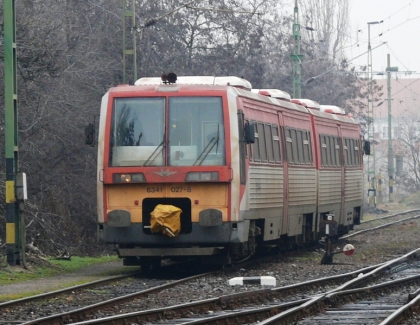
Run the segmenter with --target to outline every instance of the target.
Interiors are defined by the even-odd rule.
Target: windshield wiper
[[[165,134],[164,134],[162,142],[161,142],[148,158],[142,166],[147,166],[151,164],[156,158],[158,155],[162,150],[158,150],[161,148],[163,149],[166,147],[165,140]]]
[[[206,158],[207,156],[211,151],[216,144],[216,154],[217,152],[219,140],[219,127],[218,125],[217,136],[218,137],[212,137],[212,138],[200,154],[194,163],[193,166],[198,165],[200,166]],[[199,162],[198,164],[196,163]]]

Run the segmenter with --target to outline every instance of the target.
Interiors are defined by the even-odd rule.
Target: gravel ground
[[[161,292],[119,307],[121,312],[127,312],[134,308],[140,310],[155,308],[201,299],[231,294],[236,292],[259,289],[259,285],[229,286],[227,281],[234,277],[271,276],[276,279],[276,286],[283,286],[303,281],[345,273],[390,260],[419,247],[420,229],[420,220],[407,221],[389,228],[380,229],[371,234],[363,234],[338,242],[335,247],[337,251],[341,250],[346,243],[354,244],[356,251],[351,257],[341,254],[334,255],[334,265],[321,265],[320,261],[324,253],[321,249],[302,250],[284,255],[274,256],[268,261],[244,264],[239,269],[197,279],[184,285],[167,289]],[[110,275],[134,271],[135,267],[122,267],[122,261],[98,264],[87,267],[75,273],[65,274],[25,282],[13,283],[0,287],[0,302],[2,294],[6,295],[31,294],[55,290],[78,283],[93,281],[106,274]],[[79,302],[71,295],[48,301],[38,306],[32,310],[42,310],[45,315],[57,310],[59,304],[59,308],[68,309],[77,308]],[[12,321],[18,316],[22,320],[33,319],[44,315],[27,311],[27,307],[18,310],[7,312],[0,317]],[[140,277],[131,281],[135,282],[130,287],[137,285],[145,285],[150,281]],[[0,272],[11,272],[11,280],[14,272],[27,272],[18,267],[0,270]],[[97,316],[102,317],[114,314],[116,309],[100,311]],[[381,217],[391,213],[366,215],[366,219]],[[363,224],[355,229],[366,228],[370,224]],[[413,322],[408,324],[415,324],[419,318],[414,317]],[[329,289],[323,287],[322,292]]]
[[[420,221],[410,221],[388,228],[381,229],[370,235],[362,234],[337,243],[336,247],[337,251],[341,250],[346,243],[351,243],[355,248],[355,254],[351,256],[340,254],[334,255],[334,265],[319,265],[324,252],[320,250],[303,250],[286,255],[274,257],[271,262],[259,263],[250,266],[246,266],[233,273],[228,273],[221,277],[217,287],[221,294],[227,294],[230,290],[226,285],[229,278],[240,276],[272,276],[276,278],[277,286],[281,286],[302,281],[348,272],[371,265],[381,263],[419,247],[420,230]],[[45,292],[62,288],[67,286],[96,280],[105,274],[116,274],[131,271],[136,268],[122,266],[122,261],[97,264],[80,270],[76,273],[62,274],[51,277],[2,285],[0,289],[0,301],[2,294],[13,294],[13,295]],[[0,270],[0,272],[28,272],[19,267]],[[381,217],[386,214],[369,215],[369,218]]]

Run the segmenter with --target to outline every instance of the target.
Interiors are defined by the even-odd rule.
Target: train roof
[[[286,92],[278,89],[252,89],[251,91],[258,94],[271,97],[285,100],[289,101],[291,100],[291,96]]]
[[[227,87],[238,96],[250,98],[268,103],[282,108],[295,110],[302,112],[308,112],[313,115],[338,121],[354,124],[359,124],[350,116],[345,114],[343,109],[334,105],[321,105],[316,101],[308,99],[298,99],[292,98],[287,92],[277,89],[252,89],[251,83],[245,79],[234,76],[223,76],[219,77],[213,76],[186,76],[176,77],[173,81],[168,82],[165,75],[161,77],[147,77],[141,78],[136,81],[134,86],[141,86],[144,91],[171,91],[171,86],[181,90],[186,86],[195,87],[193,88],[204,90],[210,88],[204,86],[212,86],[211,90],[226,90]],[[112,90],[121,91],[133,91],[133,86],[125,85],[120,85]]]
[[[320,111],[335,114],[346,115],[345,110],[337,106],[333,105],[320,105]]]

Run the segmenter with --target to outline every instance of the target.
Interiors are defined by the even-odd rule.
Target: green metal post
[[[5,187],[6,193],[6,245],[7,263],[12,266],[20,263],[20,258],[19,241],[20,215],[19,204],[16,198],[16,173],[18,169],[18,132],[17,123],[18,119],[17,100],[17,77],[16,68],[17,64],[16,45],[16,25],[15,4],[15,0],[4,0],[4,50],[5,96],[5,147],[6,169],[6,183]]]
[[[302,98],[301,87],[301,63],[303,56],[300,52],[300,43],[301,39],[300,30],[299,17],[297,0],[295,0],[294,15],[293,31],[294,43],[294,50],[292,55],[290,55],[292,60],[293,82],[293,98]]]
[[[133,70],[133,83],[137,80],[136,45],[136,36],[135,13],[135,0],[123,0],[123,82],[124,84],[128,83],[127,76],[127,60],[128,56],[132,56],[132,60],[133,64],[132,68]]]

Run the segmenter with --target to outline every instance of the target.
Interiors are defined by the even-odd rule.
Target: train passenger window
[[[347,139],[344,138],[343,140],[344,142],[344,148],[343,146],[344,154],[344,164],[345,166],[349,166],[349,161],[348,150],[349,152],[348,148],[348,144]]]
[[[302,130],[290,128],[286,128],[285,131],[287,157],[287,159],[290,164],[312,164],[312,158],[310,137],[310,133],[306,130]],[[323,157],[325,158],[325,153]]]
[[[110,160],[109,162],[111,166],[142,166],[146,165],[155,166],[160,166],[164,164],[164,130],[165,123],[164,119],[165,99],[160,97],[153,98],[115,98],[112,115],[110,139]]]
[[[272,130],[272,126],[267,124],[265,126],[264,124],[265,138],[267,146],[267,152],[268,162],[274,163],[273,141]]]
[[[340,155],[340,151],[339,138],[337,137],[335,137],[333,138],[334,142],[334,152],[336,164],[336,167],[340,167],[341,166]]]
[[[290,128],[286,128],[285,131],[286,137],[285,135],[286,143],[287,157],[287,161],[290,163],[294,163],[293,152],[293,146],[292,131]]]
[[[303,140],[304,152],[304,156],[305,164],[312,165],[313,161],[312,154],[311,135],[310,131],[303,131]]]
[[[281,162],[280,147],[279,134],[278,130],[278,126],[272,126],[273,145],[274,155],[274,159],[276,163],[280,163]]]
[[[325,141],[326,136],[324,135],[320,135],[320,139],[321,155],[321,164],[322,166],[326,166],[327,164],[327,150],[326,139]]]
[[[300,130],[296,130],[297,141],[296,141],[298,156],[298,160],[300,164],[304,164],[305,163],[304,158],[303,139],[302,135],[302,131]]]
[[[340,140],[337,136],[327,135],[320,135],[321,157],[321,165],[327,167],[332,167],[337,168],[341,167],[340,141]],[[346,159],[350,159],[348,155],[347,147],[345,145],[344,149],[345,161],[349,161]]]
[[[258,132],[258,128],[257,127],[255,134],[255,141],[252,146],[253,157],[253,161],[261,161],[260,156],[260,136]]]
[[[350,147],[349,151],[350,151],[351,162],[351,166],[355,166],[356,165],[354,153],[355,153],[354,149],[355,147],[354,143],[354,139],[349,139]]]
[[[267,158],[266,145],[265,137],[264,124],[260,123],[257,123],[257,128],[259,136],[259,141],[260,157],[260,161],[263,162],[267,162]]]
[[[347,167],[352,167],[361,166],[362,163],[360,149],[360,139],[355,139],[345,138],[342,140],[344,145],[343,147],[344,151],[344,165]]]

